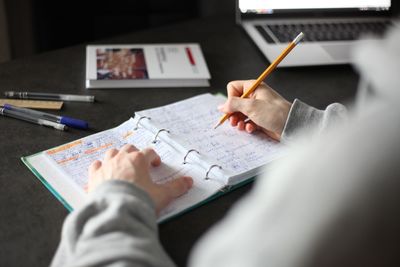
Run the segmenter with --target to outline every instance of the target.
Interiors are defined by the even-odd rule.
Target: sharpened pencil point
[[[214,127],[214,129],[218,128],[221,124],[219,121]]]

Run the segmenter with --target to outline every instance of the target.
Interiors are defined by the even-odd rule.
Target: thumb
[[[218,107],[218,108],[221,112],[228,113],[240,112],[246,115],[246,117],[249,113],[252,106],[252,104],[253,100],[248,98],[232,97],[230,97],[224,104]]]
[[[158,198],[156,198],[160,201],[156,204],[157,212],[161,211],[162,209],[168,205],[171,201],[180,196],[186,193],[193,185],[193,179],[190,177],[185,176],[170,181],[162,185],[160,185],[158,194]]]
[[[184,194],[185,193],[192,187],[193,183],[193,179],[190,177],[185,176],[170,181],[164,184],[164,185],[169,192],[170,195],[173,199],[178,197]]]

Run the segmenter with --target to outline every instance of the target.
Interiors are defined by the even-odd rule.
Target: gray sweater
[[[267,175],[259,177],[253,191],[235,205],[228,215],[205,235],[193,251],[189,266],[272,266],[276,267],[299,266],[400,266],[396,260],[398,247],[400,219],[398,204],[400,200],[400,143],[398,139],[400,132],[399,84],[400,56],[396,45],[400,42],[400,31],[380,44],[364,44],[355,56],[360,71],[368,80],[369,87],[361,85],[356,108],[348,115],[345,108],[339,104],[332,104],[322,111],[311,107],[298,100],[294,100],[282,137],[283,141],[288,143],[291,148],[290,156],[272,166]],[[71,213],[64,223],[60,244],[51,266],[175,266],[158,241],[156,218],[153,204],[147,194],[131,184],[121,181],[112,181],[103,184],[92,194],[84,207]],[[370,88],[374,88],[376,95],[371,99],[365,92]],[[389,66],[391,70],[381,71],[379,65]]]

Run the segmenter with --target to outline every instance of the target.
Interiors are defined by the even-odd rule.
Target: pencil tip
[[[220,123],[219,123],[215,125],[214,128],[215,129],[220,126]]]

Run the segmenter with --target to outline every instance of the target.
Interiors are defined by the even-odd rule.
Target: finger
[[[173,200],[178,197],[186,193],[193,185],[193,179],[190,177],[188,177],[184,176],[186,177],[181,177],[173,180],[161,185],[155,185],[157,190],[153,192],[155,193],[157,197],[155,199],[157,213],[158,213],[164,208]]]
[[[92,162],[89,167],[89,171],[93,171],[92,172],[97,170],[102,166],[102,162],[100,160],[96,160]]]
[[[240,120],[237,124],[237,126],[238,130],[243,131],[245,128],[245,122],[242,120]]]
[[[121,151],[123,151],[127,153],[136,152],[134,151],[139,151],[139,149],[138,149],[134,146],[130,144],[125,144],[121,149]]]
[[[91,177],[95,171],[96,171],[100,168],[102,164],[101,161],[97,160],[96,160],[90,164],[89,169],[89,177]]]
[[[229,117],[229,118],[231,125],[232,126],[236,127],[239,120],[239,118],[238,114],[234,114]]]
[[[193,179],[190,177],[185,176],[170,181],[160,186],[161,194],[163,197],[160,204],[161,205],[160,210],[168,205],[171,201],[180,196],[186,193],[193,185]]]
[[[109,150],[105,153],[105,155],[104,159],[107,160],[105,159],[110,159],[114,157],[114,156],[118,154],[119,151],[117,149],[113,148]]]
[[[245,122],[249,119],[246,116],[240,113],[235,113],[230,117],[231,125],[233,126],[237,126],[237,125],[240,121],[244,121]],[[233,117],[232,119],[231,121],[231,117]]]
[[[193,179],[190,177],[185,176],[170,181],[164,184],[164,186],[168,188],[169,192],[172,197],[172,198],[176,198],[182,195],[188,191],[193,185]]]
[[[142,150],[143,155],[145,156],[146,162],[148,162],[153,166],[157,166],[161,164],[161,159],[159,155],[154,151],[155,150],[151,148],[147,148]]]
[[[252,133],[257,129],[257,127],[254,123],[250,121],[251,122],[247,122],[245,125],[245,129],[247,132],[251,134]]]

